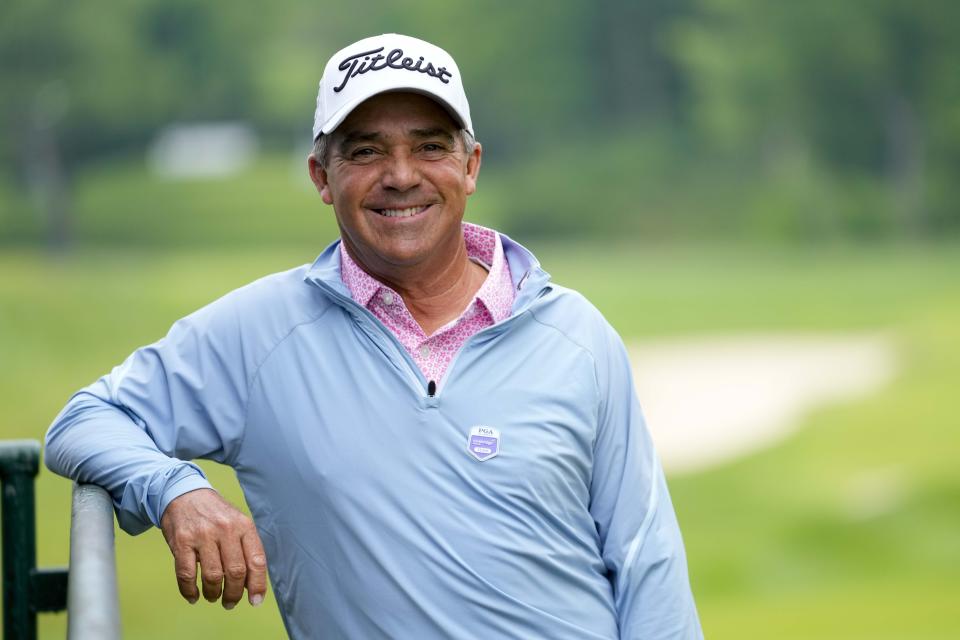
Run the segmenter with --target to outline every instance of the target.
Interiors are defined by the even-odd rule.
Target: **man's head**
[[[404,36],[389,34],[356,42],[330,58],[321,81],[314,124],[315,148],[309,159],[310,175],[325,203],[333,205],[344,243],[353,258],[367,271],[387,278],[409,267],[443,268],[462,248],[461,222],[467,196],[474,193],[482,149],[473,139],[469,110],[456,64],[446,52],[426,42]]]

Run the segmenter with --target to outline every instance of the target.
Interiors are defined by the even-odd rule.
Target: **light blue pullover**
[[[620,339],[596,309],[578,294],[553,284],[529,251],[502,235],[517,291],[512,316],[472,336],[452,363],[435,396],[428,395],[428,382],[394,336],[368,311],[354,302],[341,280],[338,243],[329,246],[312,265],[269,276],[229,294],[175,324],[165,338],[132,354],[121,366],[73,396],[47,432],[45,461],[53,472],[106,487],[113,496],[120,526],[134,535],[158,523],[167,504],[182,493],[210,485],[192,459],[205,457],[234,467],[267,553],[271,581],[288,634],[294,638],[351,639],[702,639],[689,581],[681,537],[661,470],[636,398],[628,360]],[[495,430],[497,454],[480,461],[467,447],[472,428],[482,426]]]

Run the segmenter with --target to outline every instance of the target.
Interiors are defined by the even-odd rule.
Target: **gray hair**
[[[322,167],[326,167],[329,160],[329,135],[321,133],[315,141],[312,154],[319,162]],[[477,146],[477,141],[473,135],[465,129],[460,129],[458,133],[462,146],[466,155],[470,155]]]

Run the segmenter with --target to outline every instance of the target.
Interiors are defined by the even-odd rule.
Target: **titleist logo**
[[[372,71],[377,71],[387,68],[399,69],[422,73],[437,78],[445,84],[449,84],[449,78],[453,75],[444,67],[436,67],[431,63],[424,64],[424,57],[420,56],[416,61],[410,57],[405,57],[402,49],[394,49],[385,55],[381,54],[385,47],[381,47],[376,49],[355,54],[346,58],[339,64],[338,69],[345,72],[342,82],[332,90],[338,93],[346,86],[350,78]]]

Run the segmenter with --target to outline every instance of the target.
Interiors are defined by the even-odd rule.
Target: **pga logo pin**
[[[472,457],[481,462],[491,459],[499,454],[501,442],[500,432],[496,429],[486,426],[475,426],[470,429],[468,437],[467,446],[468,451]]]

